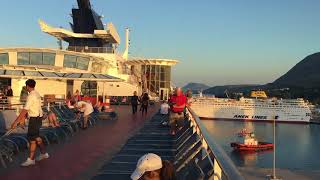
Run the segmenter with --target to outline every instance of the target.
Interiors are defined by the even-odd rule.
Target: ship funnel
[[[126,28],[126,39],[125,46],[125,50],[123,54],[123,58],[126,60],[128,60],[129,50],[130,42],[129,37],[130,29],[128,28]]]

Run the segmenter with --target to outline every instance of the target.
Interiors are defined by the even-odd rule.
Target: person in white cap
[[[160,159],[162,158],[157,155],[152,153],[148,153],[143,156],[139,159],[135,170],[131,175],[131,179],[134,180],[176,180],[175,173],[175,171],[171,162],[167,161],[163,161]]]

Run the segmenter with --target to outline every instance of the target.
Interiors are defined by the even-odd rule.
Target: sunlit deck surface
[[[55,179],[90,179],[97,175],[102,166],[112,158],[120,149],[127,140],[141,128],[146,121],[150,120],[159,108],[158,104],[150,107],[147,116],[142,116],[138,111],[138,114],[133,116],[131,112],[131,106],[113,106],[118,115],[118,119],[111,121],[100,121],[94,126],[84,131],[77,132],[74,136],[64,142],[47,146],[50,158],[37,163],[35,166],[23,168],[18,165],[27,157],[27,151],[21,153],[14,159],[14,163],[11,163],[7,169],[0,169],[0,180],[13,179],[23,179],[27,180],[44,179],[48,180]]]

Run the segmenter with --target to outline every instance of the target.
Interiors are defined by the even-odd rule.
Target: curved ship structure
[[[79,90],[83,96],[95,97],[100,98],[108,96],[131,96],[135,90],[139,93],[147,92],[153,97],[159,97],[164,100],[168,95],[171,83],[171,67],[179,62],[171,59],[141,58],[129,58],[129,28],[126,29],[125,49],[123,53],[118,51],[121,40],[117,30],[111,21],[105,25],[102,21],[103,16],[96,13],[93,9],[89,0],[77,0],[78,6],[73,8],[71,13],[72,21],[69,29],[58,27],[54,27],[39,19],[40,28],[43,32],[57,39],[58,43],[58,48],[32,48],[28,47],[20,48],[21,47],[13,48],[0,47],[0,91],[7,86],[12,86],[14,96],[19,96],[20,92],[24,85],[25,80],[29,78],[35,79],[39,85],[38,90],[41,96],[50,95],[59,95],[59,97],[65,97]],[[67,47],[62,47],[66,44]]]

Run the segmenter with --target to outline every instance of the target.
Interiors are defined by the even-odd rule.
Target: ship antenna
[[[228,92],[227,88],[224,92],[226,95],[229,100],[229,98]]]
[[[125,33],[126,31],[126,39],[125,46],[125,50],[123,54],[123,58],[126,60],[128,60],[129,52],[130,41],[129,36],[130,30],[127,26]]]

